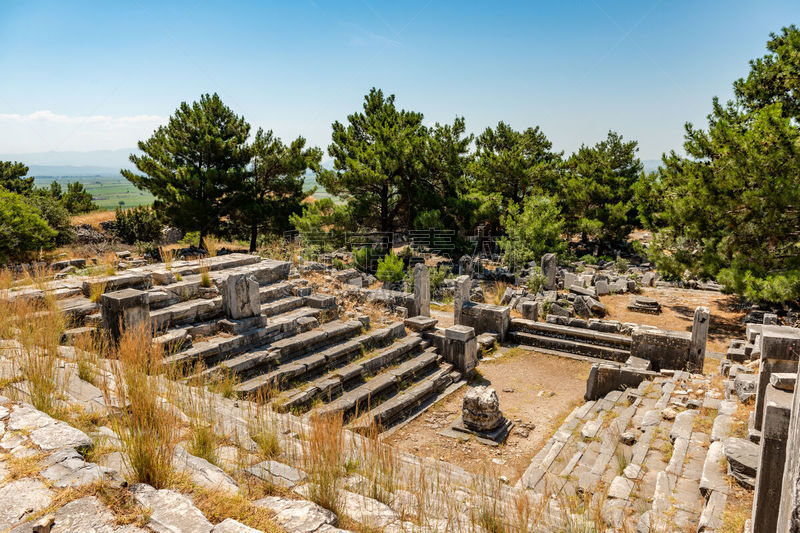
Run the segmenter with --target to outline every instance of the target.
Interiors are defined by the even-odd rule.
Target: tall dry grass
[[[162,370],[163,351],[161,347],[151,342],[152,333],[145,323],[123,331],[116,350],[116,359],[111,366],[111,380],[104,388],[108,405],[118,405],[119,415],[112,418],[112,427],[119,436],[126,463],[135,478],[131,481],[146,483],[158,488],[166,487],[173,474],[173,451],[179,434],[180,424],[177,414],[162,396],[168,394],[155,374]]]
[[[175,255],[175,249],[170,247],[161,246],[158,248],[162,261],[164,262],[166,270],[171,270]]]
[[[221,241],[213,236],[209,235],[204,238],[203,243],[205,249],[210,257],[216,257],[220,247]]]
[[[66,327],[66,320],[59,310],[55,298],[47,291],[40,297],[13,297],[7,291],[0,299],[0,338],[16,339],[18,343],[14,359],[14,373],[22,383],[22,387],[27,394],[32,405],[38,409],[54,417],[58,416],[65,383],[62,375],[59,371],[58,350],[62,335]],[[38,284],[44,287],[44,282],[37,276]]]
[[[248,432],[251,438],[257,445],[259,455],[265,459],[275,459],[280,455],[281,451],[280,430],[277,415],[269,406],[270,393],[259,391],[254,402],[248,402]]]
[[[204,459],[213,464],[217,464],[218,460],[217,451],[221,439],[216,433],[214,425],[214,397],[208,393],[205,385],[201,384],[197,386],[188,386],[180,390],[180,406],[182,411],[188,418],[189,429],[186,447],[191,454]]]
[[[201,277],[201,281],[200,283],[201,287],[207,288],[211,287],[210,269],[209,266],[208,261],[200,257],[198,261],[199,272]]]
[[[342,485],[343,477],[345,473],[345,466],[343,418],[341,414],[325,414],[313,413],[309,419],[309,427],[302,441],[303,450],[302,457],[303,467],[309,477],[309,498],[316,503],[338,514],[340,510],[339,490]]]

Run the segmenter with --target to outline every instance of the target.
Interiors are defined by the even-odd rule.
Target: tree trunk
[[[381,191],[381,205],[380,209],[381,225],[381,232],[386,232],[390,231],[389,226],[389,198],[388,183],[383,183]]]
[[[206,245],[205,240],[207,235],[207,231],[205,225],[203,225],[200,229],[200,231],[198,247],[204,250],[206,250]]]
[[[249,248],[250,253],[256,252],[256,246],[258,230],[258,224],[254,221],[251,225],[250,247]]]

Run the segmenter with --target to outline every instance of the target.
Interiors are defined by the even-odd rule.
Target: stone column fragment
[[[414,298],[417,317],[418,316],[430,317],[430,276],[427,267],[423,264],[418,264],[414,266]]]
[[[694,320],[692,328],[690,350],[689,357],[687,363],[687,370],[696,373],[702,373],[703,371],[710,318],[710,312],[708,308],[702,306],[695,309]]]

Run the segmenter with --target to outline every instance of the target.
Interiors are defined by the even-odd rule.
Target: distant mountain
[[[662,162],[659,158],[655,160],[641,160],[644,167],[645,172],[652,172],[656,170],[661,166]]]
[[[59,151],[24,153],[0,153],[0,161],[19,161],[30,167],[30,175],[37,176],[76,176],[99,175],[118,175],[121,168],[133,169],[134,168],[128,159],[129,155],[139,151],[135,148],[126,148],[115,150],[99,150],[82,152],[74,151]]]

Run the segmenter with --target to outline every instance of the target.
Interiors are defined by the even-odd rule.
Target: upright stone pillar
[[[696,373],[702,373],[703,371],[710,318],[709,308],[703,306],[696,308],[694,315],[694,320],[692,328],[691,337],[690,351],[687,363],[687,370]]]
[[[784,476],[784,469],[787,458],[787,440],[789,435],[790,413],[790,400],[771,399],[766,402],[763,419],[762,434],[752,514],[752,532],[776,532],[777,528],[780,510],[779,502],[783,499],[782,488]],[[776,392],[779,397],[780,392],[773,388],[770,392]],[[790,455],[797,455],[797,451],[793,450]]]
[[[102,294],[100,300],[102,325],[110,334],[113,341],[117,342],[125,329],[139,326],[148,322],[150,317],[149,302],[149,294],[145,291],[129,288]]]
[[[459,325],[455,325],[445,329],[445,360],[450,363],[465,376],[469,376],[477,365],[477,341],[474,328],[467,326]]]
[[[547,253],[542,256],[541,261],[541,268],[542,272],[545,277],[544,288],[546,290],[556,290],[557,256],[552,253]]]
[[[463,275],[465,276],[459,276],[455,281],[456,283],[454,297],[454,324],[458,325],[462,324],[461,319],[463,306],[469,302],[470,298],[470,294],[472,283],[470,276]]]
[[[228,318],[235,319],[240,319],[261,315],[259,284],[253,276],[245,273],[229,275],[224,285],[222,292],[222,298],[223,308]]]
[[[780,533],[800,533],[800,453],[797,452],[800,448],[800,389],[797,385],[800,380],[800,371],[799,369],[793,396],[786,448],[789,452],[786,456],[780,497],[779,512],[776,531]]]
[[[429,272],[427,268],[424,264],[417,264],[414,268],[414,297],[417,316],[430,317],[430,285]]]

